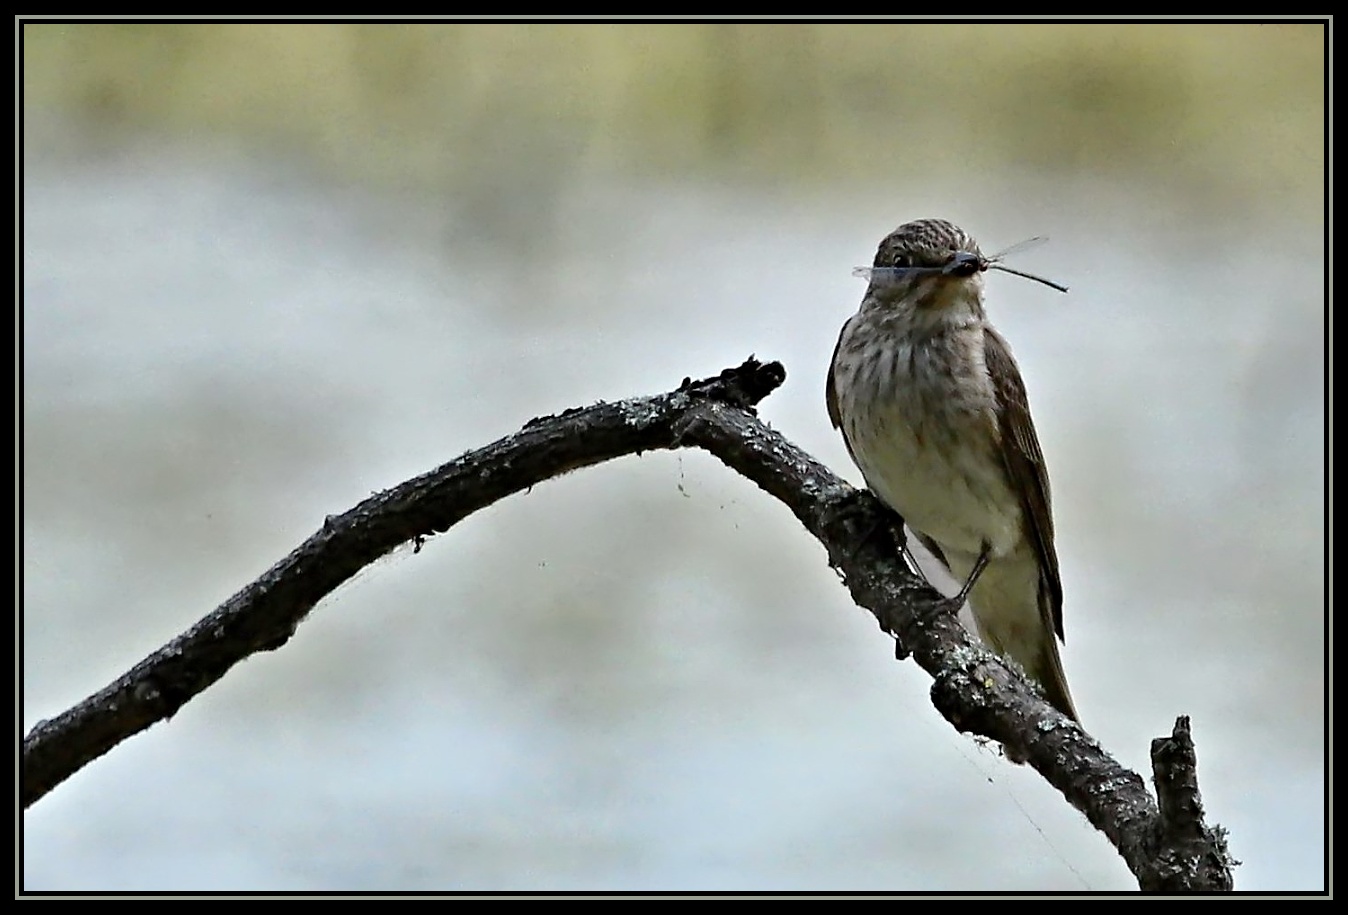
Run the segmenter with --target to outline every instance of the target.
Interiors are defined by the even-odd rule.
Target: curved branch
[[[858,492],[757,418],[753,406],[783,382],[786,373],[779,363],[761,363],[751,357],[742,365],[667,393],[581,408],[529,421],[520,431],[367,499],[342,515],[334,516],[294,551],[179,637],[73,708],[34,726],[23,742],[22,796],[25,807],[126,738],[172,715],[246,656],[283,646],[316,603],[368,564],[408,541],[417,544],[505,496],[573,470],[641,451],[693,447],[704,449],[781,501],[824,546],[855,600],[933,677],[932,702],[957,729],[1001,741],[1010,756],[1037,769],[1117,847],[1144,890],[1230,889],[1232,864],[1220,828],[1204,826],[1186,720],[1168,740],[1190,764],[1161,768],[1176,753],[1153,750],[1158,784],[1170,787],[1174,800],[1158,810],[1141,777],[1121,766],[1081,729],[1050,707],[1024,678],[975,641],[952,614],[932,612],[943,598],[905,565],[893,539],[897,519],[867,493]]]

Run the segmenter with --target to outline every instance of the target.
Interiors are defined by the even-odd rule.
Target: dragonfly
[[[1064,293],[1069,291],[1067,287],[1037,275],[1015,269],[1000,263],[1006,257],[1039,247],[1050,239],[1046,236],[1035,236],[1012,245],[993,255],[981,259],[976,268],[980,270],[995,269],[1035,281]],[[956,275],[956,269],[962,266],[968,267],[968,262],[956,259],[941,267],[855,267],[852,275],[871,281],[896,282],[904,277],[917,274],[935,274]]]

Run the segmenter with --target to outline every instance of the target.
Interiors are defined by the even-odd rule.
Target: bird
[[[855,271],[870,281],[858,311],[843,324],[829,367],[826,390],[827,411],[871,492],[898,515],[962,586],[950,603],[969,605],[980,639],[998,654],[1017,663],[1057,711],[1079,723],[1060,657],[1063,592],[1055,545],[1048,471],[1031,416],[1024,382],[1008,343],[989,321],[985,307],[985,275],[990,268],[1030,278],[1066,293],[1066,287],[998,263],[1007,252],[987,258],[972,235],[945,219],[922,219],[903,224],[880,242],[872,267]]]

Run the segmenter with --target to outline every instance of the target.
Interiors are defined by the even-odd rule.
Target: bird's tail
[[[1063,714],[1080,724],[1080,719],[1071,696],[1059,652],[1058,640],[1046,598],[1041,592],[1041,579],[1038,564],[1033,557],[1012,557],[990,561],[969,596],[969,605],[982,640],[1001,656],[1014,660],[1041,688],[1047,701]],[[946,556],[950,569],[958,580],[967,575],[973,563],[957,556]]]

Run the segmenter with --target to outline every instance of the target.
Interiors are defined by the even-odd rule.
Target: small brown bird
[[[944,219],[925,219],[902,225],[880,243],[873,266],[856,271],[871,280],[858,312],[844,324],[829,369],[826,396],[829,415],[872,492],[903,517],[909,527],[963,585],[955,600],[969,603],[981,637],[994,651],[1017,662],[1042,688],[1049,702],[1066,716],[1079,721],[1062,667],[1056,640],[1062,637],[1062,590],[1055,548],[1048,474],[1031,417],[1023,381],[1007,343],[990,324],[983,307],[984,273],[992,268],[1031,278],[1065,292],[1065,287],[1003,266],[982,254],[974,238]]]

